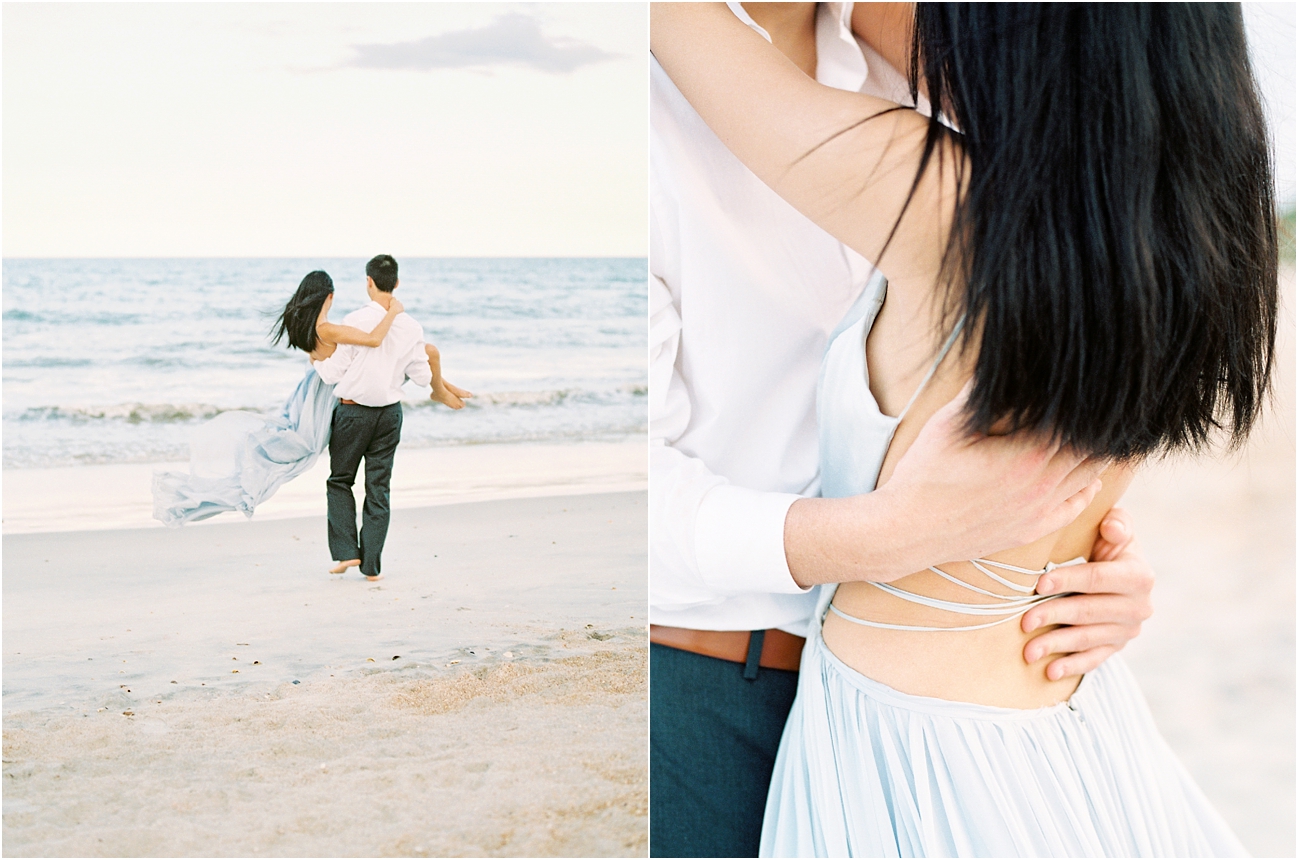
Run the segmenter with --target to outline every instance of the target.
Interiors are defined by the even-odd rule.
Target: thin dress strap
[[[876,588],[897,598],[913,604],[962,615],[990,617],[996,620],[971,625],[946,627],[894,624],[863,619],[849,615],[830,603],[828,609],[844,619],[856,624],[876,628],[910,631],[970,631],[984,629],[1005,623],[1020,616],[1035,606],[1064,595],[1035,595],[1035,585],[1018,584],[994,572],[992,568],[1036,578],[1058,567],[1084,563],[1086,559],[1079,557],[1061,564],[1047,563],[1042,569],[1028,569],[1005,563],[981,558],[970,560],[973,568],[989,580],[1016,592],[1007,595],[976,586],[933,566],[929,570],[956,586],[993,600],[988,603],[970,603],[947,600],[911,592],[887,583],[869,582]],[[895,421],[899,424],[928,385],[964,327],[965,318],[961,317],[934,359],[927,373]],[[858,320],[864,309],[863,300],[858,300],[858,307],[848,316]]]
[[[941,348],[925,376],[897,418],[898,424],[902,421],[910,409],[931,380],[955,342],[965,323],[965,318],[962,316]]]

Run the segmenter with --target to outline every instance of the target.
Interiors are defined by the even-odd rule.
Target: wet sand
[[[644,492],[637,491],[474,502],[394,511],[381,582],[364,582],[356,572],[331,577],[321,519],[232,520],[178,531],[152,528],[6,535],[4,542],[4,850],[6,855],[478,855],[643,856],[647,849],[647,735]]]
[[[391,487],[393,509],[496,499],[639,490],[647,487],[647,455],[644,439],[617,442],[488,444],[430,448],[398,448]],[[154,471],[189,472],[188,462],[169,463],[129,463],[4,471],[4,534],[132,528],[164,528],[153,519],[152,478]],[[329,473],[327,453],[307,472],[283,486],[256,510],[255,520],[325,516],[324,485]],[[239,513],[226,513],[191,526],[201,527],[244,519]]]

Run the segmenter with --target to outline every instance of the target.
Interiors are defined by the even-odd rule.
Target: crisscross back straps
[[[970,562],[977,571],[1017,593],[1009,595],[996,593],[964,581],[936,567],[928,568],[944,579],[968,591],[993,599],[995,603],[970,603],[948,600],[912,592],[887,583],[870,582],[873,586],[886,593],[907,602],[925,607],[968,616],[998,617],[992,621],[973,625],[946,627],[915,625],[900,625],[873,621],[850,616],[831,604],[829,608],[837,615],[854,623],[875,628],[914,631],[964,631],[984,629],[1004,623],[1020,616],[1035,606],[1064,595],[1035,595],[1035,585],[1021,585],[1010,581],[990,570],[989,566],[1033,577],[1039,577],[1059,567],[1085,563],[1087,559],[1079,557],[1059,564],[1051,563],[1040,569],[1028,569],[988,559],[974,559]]]

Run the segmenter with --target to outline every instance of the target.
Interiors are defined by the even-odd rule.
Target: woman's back
[[[859,323],[841,332],[827,353],[820,393],[822,485],[828,494],[845,495],[869,491],[888,480],[896,464],[932,414],[958,395],[972,374],[974,354],[943,350],[949,344],[916,335],[916,318],[926,312],[902,292],[885,299],[881,278],[870,284],[857,312]],[[1052,628],[1042,628],[1025,635],[1011,609],[973,617],[905,600],[868,582],[839,585],[833,605],[849,616],[893,627],[857,625],[832,612],[824,620],[824,639],[830,650],[851,668],[903,692],[936,698],[1018,708],[1042,707],[1067,699],[1079,680],[1049,681],[1043,672],[1052,655],[1043,655],[1030,666],[1021,658],[1027,641]],[[1024,547],[995,553],[988,558],[1022,568],[1040,570],[1047,562],[1062,563],[1086,555],[1095,542],[1099,521],[1130,482],[1130,469],[1110,468],[1104,475],[1105,486],[1084,513],[1068,527]],[[994,606],[998,600],[971,592],[926,569],[892,582],[891,587],[938,600]],[[973,586],[1020,600],[1025,594],[993,580],[965,562],[942,565],[943,571]],[[1036,579],[997,567],[992,572],[1023,588],[1034,588]],[[986,624],[1003,618],[1007,620],[974,631],[900,630],[895,627],[951,628]]]

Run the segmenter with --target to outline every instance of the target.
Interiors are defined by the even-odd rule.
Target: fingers
[[[1044,520],[1045,526],[1043,533],[1048,534],[1066,527],[1085,511],[1103,486],[1099,479],[1095,479],[1067,499],[1047,515]]]
[[[1091,557],[1097,560],[1107,560],[1116,558],[1125,551],[1134,539],[1134,525],[1130,515],[1125,509],[1114,507],[1107,513],[1101,523],[1096,543],[1096,550]],[[1102,548],[1104,557],[1099,556]]]
[[[1102,646],[1082,652],[1071,654],[1058,658],[1047,665],[1046,672],[1047,678],[1053,681],[1072,676],[1082,675],[1095,669],[1106,659],[1118,650],[1110,646]]]
[[[1111,647],[1115,650],[1122,647],[1134,637],[1131,629],[1119,624],[1095,624],[1079,627],[1063,627],[1048,631],[1028,642],[1024,649],[1024,659],[1029,663],[1034,663],[1049,655],[1059,655],[1085,651],[1100,647]]]
[[[1070,498],[1081,492],[1098,480],[1100,476],[1110,464],[1106,459],[1091,457],[1080,460],[1079,456],[1067,449],[1062,449],[1055,455],[1058,460],[1062,454],[1066,463],[1069,459],[1081,461],[1060,481],[1059,488],[1062,496]]]
[[[1113,594],[1080,594],[1043,603],[1026,612],[1021,623],[1024,632],[1030,632],[1050,625],[1080,625],[1114,623],[1137,627],[1151,616],[1152,610],[1148,595],[1136,596]]]
[[[921,432],[936,432],[948,437],[954,437],[962,435],[959,418],[967,402],[972,386],[972,378],[954,398],[939,409],[929,418]]]
[[[1154,583],[1153,570],[1142,557],[1129,551],[1127,555],[1116,561],[1097,562],[1056,568],[1038,580],[1036,592],[1044,595],[1076,592],[1082,595],[1107,595],[1125,599],[1137,599],[1147,606]],[[1042,605],[1070,604],[1072,597]]]

